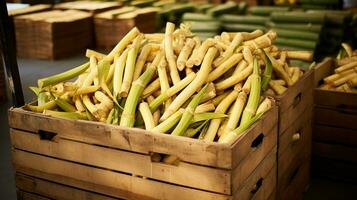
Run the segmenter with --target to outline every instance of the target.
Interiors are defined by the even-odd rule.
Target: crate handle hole
[[[38,133],[40,137],[41,140],[47,140],[51,141],[54,140],[54,139],[57,134],[58,133],[48,132],[50,131],[39,130]]]
[[[264,137],[265,137],[263,133],[260,133],[253,141],[251,145],[252,148],[258,148],[263,142]]]
[[[161,153],[150,152],[150,154],[151,162],[167,164],[167,165],[171,165],[178,166],[181,161],[182,160],[178,157],[174,155],[167,154]]]
[[[343,114],[349,114],[356,115],[357,113],[357,112],[353,110],[357,108],[355,107],[349,106],[347,105],[341,104],[337,106],[338,109],[338,113],[339,112]]]
[[[261,187],[263,183],[263,180],[265,179],[261,178],[260,178],[253,187],[251,191],[252,194],[254,194],[258,192],[258,191]]]
[[[300,103],[302,95],[301,91],[300,93],[296,95],[293,101],[293,105],[292,103],[293,107],[295,107]]]

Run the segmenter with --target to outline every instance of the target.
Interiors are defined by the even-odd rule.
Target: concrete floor
[[[69,58],[65,60],[51,61],[24,59],[18,59],[18,62],[23,89],[26,103],[34,99],[34,94],[27,88],[36,84],[37,79],[50,75],[58,73],[78,65],[84,62],[86,58],[82,56],[74,56],[76,57]],[[8,101],[7,103],[0,103],[0,154],[0,200],[11,200],[16,199],[15,182],[14,184],[13,173],[11,165],[10,146],[7,117],[7,108],[11,105]],[[357,195],[357,184],[346,183],[323,179],[312,178],[310,187],[305,196],[304,200],[317,200],[321,199],[326,200],[333,200],[356,199]]]

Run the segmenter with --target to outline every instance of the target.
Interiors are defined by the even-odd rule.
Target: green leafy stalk
[[[223,113],[207,112],[203,113],[194,114],[193,118],[191,123],[195,123],[201,121],[205,121],[213,119],[222,118],[224,118],[228,116]]]
[[[86,63],[81,65],[77,67],[59,74],[44,78],[38,80],[38,85],[40,89],[47,86],[52,85],[58,84],[58,83],[66,81],[78,76],[84,72],[89,68],[89,62]]]
[[[172,115],[167,119],[152,129],[153,132],[165,133],[174,127],[180,120],[183,114],[184,110],[185,109],[181,109],[177,111],[177,112]]]
[[[264,49],[260,50],[264,53],[266,59],[265,60],[265,66],[266,66],[264,71],[262,79],[261,84],[262,91],[265,91],[268,87],[269,82],[271,79],[273,68],[272,62],[268,56],[267,55]]]
[[[196,128],[193,129],[193,128],[188,129],[185,135],[186,137],[190,137],[191,138],[195,136],[204,126],[206,126],[209,120],[205,120],[207,121],[204,121],[201,125]]]
[[[67,112],[75,112],[77,111],[76,108],[65,100],[58,98],[56,99],[55,100],[56,105],[64,111]]]
[[[261,78],[259,74],[259,66],[257,58],[254,58],[253,69],[253,73],[251,76],[251,89],[248,100],[247,104],[243,112],[240,125],[247,123],[255,114],[258,107],[260,98],[261,90]]]

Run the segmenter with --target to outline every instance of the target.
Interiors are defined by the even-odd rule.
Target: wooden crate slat
[[[19,149],[57,158],[90,165],[142,176],[154,179],[177,184],[210,191],[227,194],[231,193],[230,182],[230,173],[226,170],[201,166],[182,162],[177,166],[160,163],[151,161],[150,155],[141,154],[125,151],[92,145],[64,139],[60,139],[53,141],[45,140],[41,140],[39,136],[35,134],[12,129],[10,134],[13,147]],[[99,156],[92,156],[94,155],[101,155]]]
[[[277,125],[275,125],[275,126],[264,138],[262,142],[259,147],[255,150],[246,155],[244,161],[233,170],[233,175],[232,179],[233,187],[233,191],[235,191],[239,189],[244,186],[244,180],[246,180],[253,172],[255,168],[256,167],[261,163],[270,151],[276,147],[277,143]]]
[[[249,178],[243,183],[242,187],[236,194],[234,199],[267,199],[272,194],[275,189],[274,185],[276,185],[276,157],[277,150],[276,145],[264,159],[261,164],[257,167]],[[260,180],[262,184],[259,189],[255,188],[259,184]]]
[[[316,123],[314,124],[331,126],[344,128],[357,130],[357,110],[343,109],[335,109],[331,107],[327,107],[315,106],[315,114],[314,118]]]
[[[352,129],[340,128],[331,126],[321,125],[314,125],[313,140],[315,141],[334,144],[348,145],[357,147],[357,131]]]
[[[20,189],[22,192],[29,193],[39,194],[39,195],[55,199],[67,199],[84,200],[88,199],[95,200],[114,200],[118,198],[106,196],[100,194],[87,191],[72,187],[48,181],[19,173],[16,173],[15,178],[16,183],[16,187]]]
[[[17,190],[17,199],[20,200],[52,200],[49,198],[45,197],[35,194],[27,192],[21,190]]]
[[[78,164],[70,162],[34,154],[19,150],[13,150],[12,154],[14,166],[16,171],[26,174],[30,174],[33,176],[57,182],[63,184],[77,187],[83,189],[105,194],[112,196],[133,199],[146,199],[150,198],[163,199],[175,199],[178,197],[183,200],[189,200],[193,198],[211,200],[229,199],[229,196],[178,186],[155,181],[119,173],[107,170]]]
[[[44,4],[39,4],[35,5],[27,7],[20,9],[16,9],[8,11],[8,15],[12,17],[15,16],[26,14],[38,12],[43,11],[50,10],[52,7],[52,5]]]
[[[307,106],[312,106],[313,99],[312,98],[312,92],[314,87],[313,82],[314,84],[314,70],[310,70],[305,72],[303,76],[291,87],[289,87],[287,91],[283,94],[275,97],[277,101],[279,108],[279,134],[283,133],[296,119],[303,111]]]
[[[312,130],[311,125],[312,127],[312,112],[311,107],[308,107],[298,118],[298,120],[293,123],[279,138],[279,142],[278,155],[280,156],[287,151],[291,151],[286,148],[291,148],[300,149],[301,146],[305,146],[310,141],[311,144],[312,134],[311,135]],[[300,138],[297,141],[293,140],[293,135],[298,133]],[[292,153],[297,154],[297,153],[301,153],[293,150]],[[291,154],[290,156],[294,156],[295,155]]]
[[[255,138],[251,138],[247,141],[242,139],[253,133],[252,130],[256,131],[260,133],[265,132],[262,127],[269,126],[276,123],[267,119],[276,119],[277,112],[277,108],[273,107],[270,111],[266,113],[260,121],[255,124],[238,139],[232,146],[228,144],[220,144],[213,142],[208,143],[203,141],[183,137],[179,137],[163,134],[152,133],[141,129],[133,128],[123,128],[118,126],[108,125],[101,123],[78,120],[72,120],[50,117],[37,113],[26,111],[20,108],[16,108],[10,109],[9,116],[9,123],[11,128],[37,133],[41,130],[54,133],[63,138],[71,139],[88,143],[108,146],[131,151],[145,153],[147,154],[151,152],[160,153],[178,156],[183,161],[204,165],[228,169],[232,169],[236,167],[238,163],[235,159],[240,160],[251,151],[255,149],[251,149],[247,152],[243,154],[237,153],[238,146],[243,142],[252,143]],[[238,155],[236,158],[231,155],[234,150],[234,155]],[[204,157],[202,154],[204,151]]]
[[[339,160],[351,162],[357,164],[357,148],[346,146],[335,144],[320,143],[320,142],[313,141],[312,149],[313,153],[313,156],[315,156],[333,159],[335,160]]]
[[[296,200],[300,200],[303,198],[303,194],[307,189],[309,185],[310,175],[310,161],[305,161],[296,169],[295,174],[295,175],[284,191],[280,194],[280,199],[284,200],[287,199]]]

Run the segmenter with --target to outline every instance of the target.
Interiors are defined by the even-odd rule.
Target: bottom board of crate
[[[55,187],[64,186],[62,190],[70,190],[69,194],[81,196],[99,194],[112,197],[130,199],[176,199],[178,195],[182,199],[192,199],[193,196],[198,199],[266,199],[272,194],[275,189],[276,181],[276,164],[272,161],[276,160],[276,146],[255,170],[252,174],[245,182],[243,187],[232,196],[215,193],[181,186],[140,177],[105,169],[58,159],[28,152],[16,149],[13,150],[12,154],[14,166],[17,174],[22,174],[22,177],[31,177],[35,181],[34,186],[26,186],[28,192],[39,194],[53,198],[57,198],[53,195],[65,195],[56,191]],[[55,186],[47,188],[34,187],[45,183],[36,183],[40,180],[55,183]],[[24,180],[24,178],[20,179],[17,177],[17,187],[25,191],[23,181],[19,183],[19,180]]]

